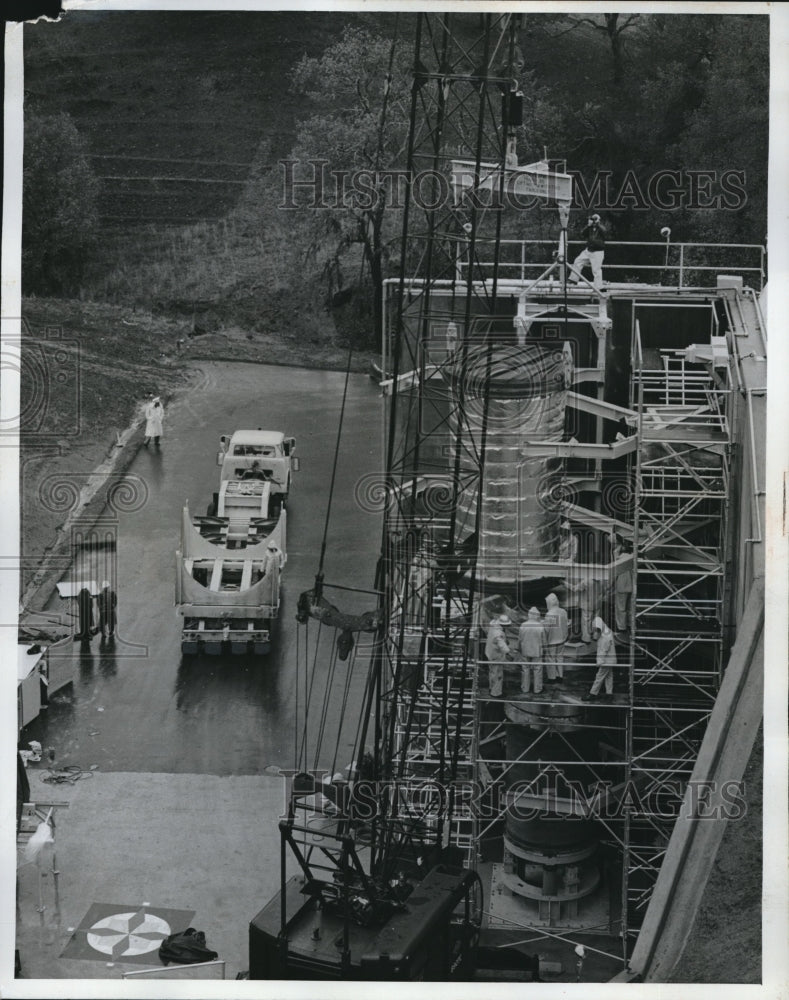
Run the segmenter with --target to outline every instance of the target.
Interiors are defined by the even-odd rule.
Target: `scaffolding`
[[[632,403],[639,415],[638,448],[635,465],[635,538],[636,586],[633,619],[634,648],[627,750],[630,780],[645,792],[628,812],[625,859],[627,934],[638,934],[719,688],[725,661],[727,628],[726,587],[731,453],[729,406],[731,391],[727,358],[711,366],[689,362],[685,351],[643,351],[639,323],[634,320]]]

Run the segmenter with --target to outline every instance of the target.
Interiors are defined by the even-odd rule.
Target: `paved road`
[[[223,364],[207,366],[200,385],[168,408],[162,452],[141,449],[128,474],[142,478],[149,493],[140,510],[118,514],[119,637],[113,652],[94,638],[89,653],[74,643],[77,678],[24,733],[56,749],[56,764],[98,765],[103,771],[176,772],[225,775],[259,774],[272,765],[291,768],[303,719],[304,676],[297,681],[297,663],[305,664],[305,627],[296,625],[294,614],[298,594],[312,585],[317,570],[344,378],[344,374],[289,368]],[[179,514],[186,498],[194,512],[203,513],[219,478],[215,459],[220,435],[241,427],[279,429],[296,437],[301,464],[289,500],[288,549],[281,627],[272,653],[267,657],[180,657],[180,617],[173,607],[174,553],[179,543]],[[380,519],[354,502],[354,487],[360,477],[380,469],[380,390],[364,376],[354,375],[350,381],[325,568],[327,582],[371,588],[379,543]],[[340,729],[338,707],[346,680],[345,665],[329,680],[334,703],[325,721],[326,735],[337,735],[337,768],[348,764],[359,715],[368,657],[360,654],[349,680],[351,711]],[[327,632],[323,633],[317,658],[310,709],[307,764],[312,766],[331,658]],[[374,607],[374,597],[326,591],[338,605],[355,612]],[[319,762],[332,765],[335,739],[330,738]],[[319,626],[309,624],[310,663]],[[63,605],[55,595],[51,608]]]

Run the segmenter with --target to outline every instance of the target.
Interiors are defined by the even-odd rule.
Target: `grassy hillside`
[[[46,115],[62,110],[71,115],[87,144],[92,168],[101,181],[98,249],[81,286],[80,297],[141,308],[212,331],[242,324],[253,332],[300,334],[307,344],[336,337],[335,317],[326,311],[318,279],[301,281],[303,266],[293,247],[288,221],[279,210],[277,160],[289,154],[300,118],[310,112],[309,101],[290,87],[290,69],[304,55],[315,56],[334,43],[348,24],[371,24],[371,14],[268,12],[72,12],[56,24],[41,23],[25,27],[26,107]],[[265,204],[254,212],[236,210],[251,178],[269,171],[271,178]],[[372,20],[383,31],[390,30],[390,18],[379,15]]]
[[[182,224],[221,217],[236,201],[262,139],[269,143],[272,161],[288,153],[297,117],[304,111],[300,97],[290,91],[286,77],[292,64],[304,54],[315,55],[331,44],[354,15],[220,12],[70,11],[59,24],[41,23],[25,27],[26,98],[32,108],[68,111],[88,142],[94,170],[102,180],[101,218],[108,230],[147,224]]]

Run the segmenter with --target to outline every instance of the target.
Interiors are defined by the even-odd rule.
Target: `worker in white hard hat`
[[[505,635],[504,628],[511,625],[512,621],[507,614],[499,614],[492,618],[489,625],[485,649],[485,655],[488,662],[489,685],[491,697],[500,697],[503,692],[504,670],[504,663],[512,660],[510,648]]]
[[[590,693],[582,697],[584,701],[596,700],[599,696],[600,689],[604,684],[606,694],[610,696],[613,692],[613,668],[616,663],[616,657],[614,637],[613,633],[604,622],[601,617],[596,616],[592,624],[592,635],[597,644],[596,656],[597,672]]]
[[[582,233],[586,243],[585,247],[573,262],[570,270],[569,283],[574,285],[579,281],[583,267],[587,264],[591,267],[594,287],[599,290],[603,287],[602,268],[604,258],[606,231],[601,222],[600,216],[594,213],[587,220],[587,224]]]
[[[519,646],[522,662],[521,692],[526,694],[530,693],[532,678],[534,694],[541,694],[543,687],[543,666],[545,659],[546,642],[547,636],[545,625],[541,619],[539,611],[535,606],[529,610],[526,620],[521,625],[519,631]]]

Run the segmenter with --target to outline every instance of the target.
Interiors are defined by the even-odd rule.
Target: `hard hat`
[[[599,222],[600,218],[599,214],[593,214],[591,217],[593,222]]]

